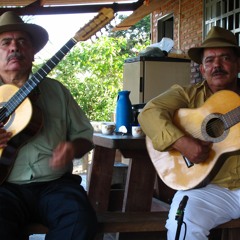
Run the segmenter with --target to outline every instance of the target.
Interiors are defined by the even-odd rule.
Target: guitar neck
[[[30,86],[32,81],[34,85],[35,84],[38,85],[48,74],[63,58],[76,44],[78,42],[74,40],[76,39],[71,38],[54,56],[45,63],[43,67],[38,70],[26,83]]]

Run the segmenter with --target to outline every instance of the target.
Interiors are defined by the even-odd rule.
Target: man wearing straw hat
[[[37,222],[45,225],[50,229],[45,239],[52,240],[88,240],[93,239],[96,229],[96,215],[88,199],[85,191],[81,185],[81,177],[72,173],[72,159],[81,157],[92,149],[92,143],[93,129],[88,119],[65,87],[56,80],[46,78],[29,95],[33,108],[38,107],[37,113],[41,112],[42,119],[38,132],[25,142],[25,136],[21,131],[15,136],[9,125],[17,119],[18,125],[22,124],[18,117],[17,109],[8,120],[3,117],[8,110],[5,104],[0,113],[1,124],[0,133],[0,147],[3,151],[0,160],[0,178],[5,180],[0,184],[0,240],[22,240],[22,231],[29,222]],[[31,75],[32,64],[35,54],[42,49],[48,40],[48,34],[45,29],[37,25],[24,23],[21,18],[12,12],[5,12],[0,18],[0,90],[1,104],[8,101],[3,99],[12,95],[13,85],[28,91],[26,83]],[[6,166],[15,158],[10,170],[5,174]],[[10,146],[20,146],[12,155]],[[27,116],[30,111],[27,104],[23,115]],[[20,108],[24,105],[25,101],[18,107]],[[23,95],[19,94],[16,98]]]
[[[240,70],[240,48],[233,33],[223,28],[217,27],[212,27],[208,33],[206,38],[200,47],[191,48],[188,53],[190,58],[200,65],[200,71],[205,81],[188,86],[173,85],[170,89],[148,102],[139,116],[139,121],[145,133],[151,140],[153,148],[161,153],[176,150],[182,158],[180,160],[184,162],[183,155],[193,166],[189,168],[189,171],[198,165],[205,163],[212,155],[213,142],[211,138],[201,139],[195,137],[176,126],[173,117],[177,110],[186,108],[193,109],[197,109],[203,105],[207,99],[211,98],[225,90],[229,90],[237,99],[240,92],[240,83],[238,77]],[[201,187],[192,188],[183,190],[177,190],[172,201],[166,226],[168,230],[168,239],[173,240],[179,234],[179,239],[184,239],[185,230],[182,226],[181,233],[177,232],[178,226],[178,210],[184,212],[183,205],[185,204],[184,221],[186,224],[186,240],[203,240],[207,239],[211,229],[219,225],[232,219],[240,218],[240,156],[238,152],[232,154],[227,156],[220,169],[209,182]],[[222,97],[222,102],[217,102],[214,104],[227,106],[233,100]],[[229,148],[231,149],[231,142],[240,140],[232,138]],[[171,160],[163,158],[163,163]],[[181,205],[181,203],[186,195],[185,203]],[[222,119],[224,125],[227,119]],[[166,172],[171,170],[169,167]],[[229,132],[225,131],[227,136]],[[221,140],[224,140],[225,134]],[[238,150],[239,147],[233,150]],[[184,180],[184,173],[182,177]]]

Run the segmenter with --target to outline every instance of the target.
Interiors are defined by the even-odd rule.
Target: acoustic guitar
[[[153,148],[152,141],[147,136],[146,140],[147,148],[151,159],[158,174],[164,183],[171,188],[177,190],[184,190],[203,187],[213,179],[221,168],[227,157],[235,154],[239,152],[240,146],[240,99],[239,95],[231,91],[226,90],[222,90],[211,96],[200,108],[192,109],[179,109],[174,116],[174,123],[187,134],[202,140],[212,142],[212,146],[209,158],[205,162],[197,164],[193,164],[189,161],[177,151],[173,150],[162,152],[158,151]]]
[[[3,128],[8,131],[12,132],[12,136],[6,148],[0,149],[0,184],[3,183],[9,174],[14,164],[18,151],[21,147],[24,144],[33,136],[38,133],[42,125],[42,116],[40,110],[35,107],[31,102],[30,97],[34,90],[44,79],[47,75],[79,41],[84,41],[88,39],[109,23],[114,17],[114,11],[110,8],[102,8],[97,15],[76,33],[74,37],[67,41],[67,43],[52,57],[35,73],[31,76],[21,88],[8,84],[6,84],[0,87],[0,122],[4,123]]]

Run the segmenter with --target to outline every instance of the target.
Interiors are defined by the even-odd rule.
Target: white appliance
[[[188,59],[173,58],[167,57],[142,57],[129,58],[124,61],[123,82],[123,90],[127,90],[131,91],[130,95],[130,99],[132,104],[146,103],[147,102],[161,93],[166,90],[174,84],[187,85],[190,83],[190,60]]]

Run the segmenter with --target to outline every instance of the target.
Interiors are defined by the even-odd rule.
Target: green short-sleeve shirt
[[[85,114],[73,98],[69,91],[59,82],[52,79],[46,78],[39,86],[39,98],[33,103],[39,107],[43,115],[43,126],[38,133],[34,136],[25,144],[21,147],[16,158],[13,168],[7,180],[9,182],[20,184],[53,180],[61,177],[64,173],[72,171],[72,163],[62,169],[54,170],[49,167],[49,159],[51,158],[53,149],[62,141],[68,141],[80,138],[85,138],[92,142],[93,130],[89,120]]]

